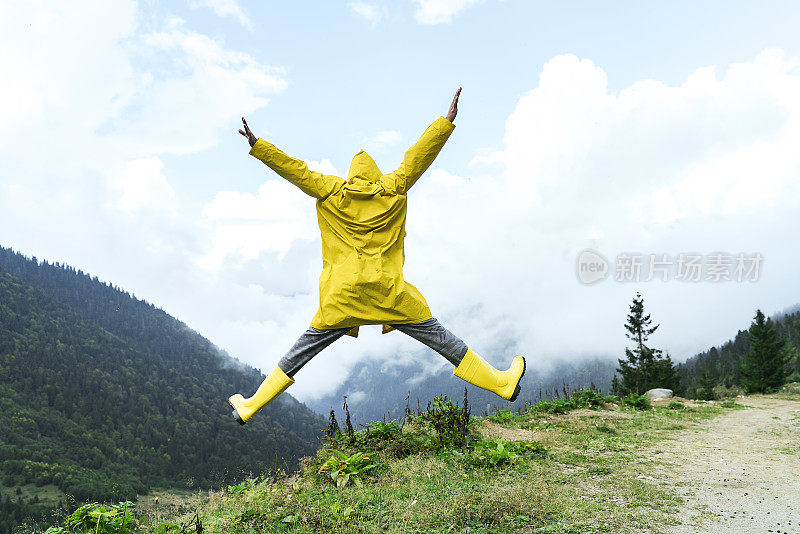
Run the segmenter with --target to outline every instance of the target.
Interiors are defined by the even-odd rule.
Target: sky
[[[455,130],[434,165],[409,193],[405,277],[422,291],[437,319],[498,368],[516,353],[527,355],[529,368],[546,372],[555,361],[622,357],[627,343],[623,324],[637,290],[659,328],[650,341],[679,361],[727,340],[749,325],[758,307],[770,315],[800,303],[798,230],[800,219],[800,7],[796,2],[541,2],[517,0],[416,0],[341,2],[262,2],[235,0],[49,2],[1,0],[0,13],[0,244],[36,258],[73,265],[163,308],[237,358],[268,372],[308,325],[317,307],[321,247],[313,200],[248,155],[248,144],[237,132],[244,115],[254,132],[321,172],[344,175],[354,154],[363,148],[389,173],[426,127],[447,110],[456,88],[463,87]],[[339,340],[299,372],[291,393],[304,401],[330,392],[366,361],[417,364],[421,374],[442,370],[447,361],[397,331],[382,336],[378,327],[365,327],[359,337]]]

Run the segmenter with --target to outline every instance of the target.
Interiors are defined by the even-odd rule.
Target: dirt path
[[[738,398],[739,403],[751,407],[745,410],[736,410],[690,430],[680,432],[674,441],[665,441],[652,451],[653,456],[667,464],[651,475],[657,483],[671,485],[686,500],[679,515],[682,525],[664,527],[671,534],[704,533],[800,533],[800,403],[766,397]]]

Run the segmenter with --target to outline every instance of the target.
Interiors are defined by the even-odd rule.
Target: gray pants
[[[465,343],[441,325],[434,317],[421,322],[404,324],[391,324],[392,327],[423,343],[443,356],[455,366],[458,366],[468,349]],[[287,376],[291,377],[322,350],[347,333],[351,328],[331,329],[317,329],[310,326],[307,331],[301,335],[294,345],[279,362],[278,366]]]

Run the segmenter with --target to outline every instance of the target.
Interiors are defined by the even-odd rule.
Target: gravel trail
[[[710,533],[783,533],[800,534],[800,402],[777,399],[766,396],[739,398],[739,403],[750,407],[744,410],[736,410],[689,430],[679,432],[674,440],[664,441],[651,451],[654,458],[666,463],[655,473],[650,473],[655,482],[672,486],[685,500],[679,513],[680,525],[664,527],[669,534]]]

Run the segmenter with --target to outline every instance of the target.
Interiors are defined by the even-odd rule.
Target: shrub
[[[621,404],[637,409],[642,410],[650,409],[651,405],[650,400],[646,396],[633,393],[621,399]]]
[[[668,409],[677,410],[681,410],[685,408],[685,406],[682,402],[676,401],[672,401],[665,407]]]
[[[421,412],[417,417],[422,423],[431,427],[436,431],[436,442],[440,448],[465,447],[471,439],[469,427],[470,417],[469,408],[466,402],[466,392],[465,394],[465,406],[461,408],[451,402],[446,395],[436,397],[433,402],[428,404],[427,409]]]
[[[576,403],[581,406],[596,407],[601,407],[605,402],[604,396],[599,392],[592,389],[585,389],[578,393],[575,399]]]

